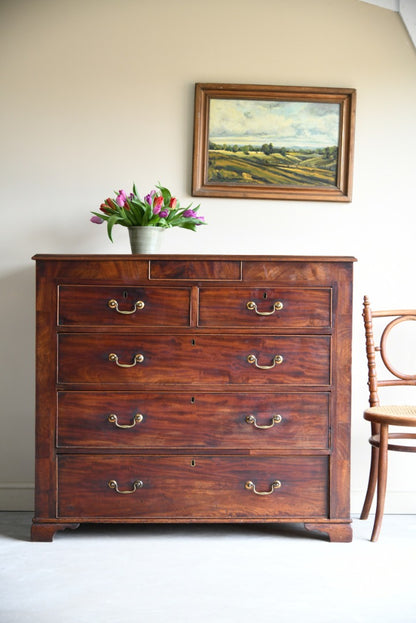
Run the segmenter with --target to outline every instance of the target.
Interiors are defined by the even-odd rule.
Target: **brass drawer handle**
[[[280,423],[282,420],[282,416],[278,414],[275,414],[271,419],[271,424],[267,425],[258,425],[256,419],[255,415],[250,415],[246,416],[245,421],[249,424],[253,424],[254,427],[258,429],[267,429],[271,428],[276,424]]]
[[[107,484],[109,488],[114,489],[116,493],[121,494],[131,494],[135,492],[138,489],[143,487],[143,483],[141,480],[137,480],[133,482],[133,488],[134,489],[130,490],[123,491],[118,488],[118,484],[116,480],[110,480]]]
[[[246,306],[248,310],[254,310],[257,315],[265,316],[269,316],[274,314],[275,312],[280,310],[283,309],[283,304],[281,301],[277,301],[273,304],[272,311],[267,312],[263,312],[259,311],[258,310],[257,304],[253,301],[248,301],[250,302],[247,302]]]
[[[115,362],[117,366],[124,368],[129,368],[134,367],[137,363],[141,363],[144,361],[144,357],[142,354],[138,354],[134,355],[133,361],[134,362],[130,364],[126,364],[120,363],[117,354],[111,353],[108,358],[110,361]]]
[[[267,370],[272,369],[274,368],[276,364],[279,365],[283,362],[283,356],[279,355],[275,355],[273,359],[273,364],[268,366],[259,365],[256,356],[252,354],[250,354],[247,358],[248,363],[252,364],[254,363],[256,367],[263,370]]]
[[[256,488],[255,484],[251,481],[247,481],[245,484],[245,489],[253,491],[254,494],[259,495],[268,495],[272,494],[275,490],[281,487],[281,483],[279,480],[275,480],[271,485],[271,489],[269,491],[261,492],[257,491]]]
[[[112,299],[108,301],[108,305],[111,309],[115,309],[116,311],[117,312],[121,314],[128,315],[135,313],[137,310],[141,310],[145,307],[145,303],[142,301],[137,301],[134,305],[132,310],[120,310],[118,306],[118,302],[114,299]]]
[[[107,419],[109,423],[114,423],[117,428],[124,429],[128,429],[132,428],[137,424],[135,423],[139,423],[143,421],[143,415],[138,413],[134,416],[134,417],[131,424],[123,425],[118,424],[118,419],[116,414],[110,414]]]

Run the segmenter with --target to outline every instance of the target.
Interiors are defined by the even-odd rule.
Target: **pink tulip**
[[[94,216],[89,220],[93,223],[100,224],[104,222],[101,218],[97,216]]]
[[[119,193],[116,198],[116,202],[118,206],[123,207],[125,204],[127,197],[126,192],[123,190],[119,190]]]

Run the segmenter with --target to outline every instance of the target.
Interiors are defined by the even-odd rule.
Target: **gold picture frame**
[[[208,83],[196,83],[195,88],[194,140],[192,187],[192,196],[264,199],[351,202],[356,96],[356,90],[351,88],[295,87]]]

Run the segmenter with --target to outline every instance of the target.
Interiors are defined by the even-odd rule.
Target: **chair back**
[[[388,355],[387,340],[392,329],[399,324],[406,321],[416,321],[416,310],[394,310],[372,311],[369,300],[365,295],[363,315],[365,328],[368,374],[369,402],[371,407],[380,405],[378,390],[379,387],[401,385],[416,385],[416,374],[406,374],[396,369],[390,361]],[[373,318],[385,318],[386,320],[383,324],[379,341],[375,345],[373,329]],[[376,355],[380,356],[386,370],[391,374],[391,378],[380,379],[377,374],[377,370],[380,366]]]

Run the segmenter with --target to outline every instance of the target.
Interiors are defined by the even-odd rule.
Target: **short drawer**
[[[257,396],[249,393],[129,392],[74,392],[58,392],[57,446],[61,448],[168,448],[270,449],[328,449],[329,395],[323,392],[297,393],[270,393]]]
[[[206,327],[295,328],[310,328],[329,329],[331,325],[331,288],[325,288],[220,288],[202,287],[200,291],[199,326]]]
[[[331,336],[197,335],[180,335],[168,336],[156,334],[136,335],[62,333],[58,337],[58,383],[96,383],[117,384],[121,383],[146,384],[192,384],[196,383],[213,384],[279,384],[330,385],[330,360]]]
[[[143,457],[125,456],[79,456],[61,455],[58,460],[58,517],[108,518],[197,519],[270,518],[327,517],[328,457],[290,457],[268,458],[224,456],[154,456]]]
[[[202,259],[204,258],[180,259],[176,257],[173,259],[152,259],[149,263],[149,279],[154,280],[218,280],[222,281],[227,280],[241,280],[241,263],[239,260],[225,259]]]
[[[83,286],[61,285],[58,291],[58,325],[106,325],[138,327],[159,326],[176,327],[190,325],[190,288],[125,287],[115,286]]]

